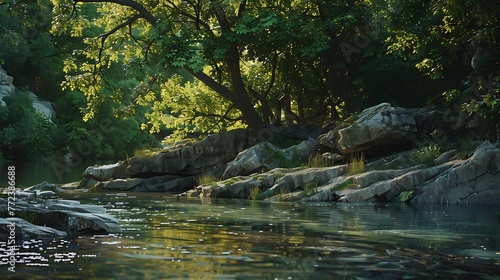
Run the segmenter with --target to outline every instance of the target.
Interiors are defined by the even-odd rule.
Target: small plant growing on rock
[[[316,154],[315,156],[310,156],[307,163],[307,167],[311,167],[309,168],[316,167],[327,167],[332,165],[332,162],[320,154]]]
[[[286,196],[288,193],[285,189],[281,188],[279,191],[279,193],[277,199],[280,202],[284,202],[286,198]]]
[[[409,190],[407,191],[401,192],[399,195],[399,201],[402,202],[408,202],[413,196],[414,192],[413,190]]]
[[[273,176],[275,180],[277,180],[283,177],[285,175],[281,172],[278,171],[274,173]]]
[[[306,196],[310,196],[318,192],[318,183],[314,181],[313,181],[306,183],[304,186],[304,193]]]
[[[365,158],[363,153],[355,153],[353,154],[352,154],[350,159],[348,162],[348,167],[347,174],[349,175],[353,175],[365,172]]]
[[[356,188],[359,185],[356,178],[349,178],[342,183],[334,187],[330,188],[330,191],[339,191],[352,188]]]
[[[429,146],[419,149],[415,151],[410,158],[410,162],[414,165],[424,164],[428,166],[432,166],[434,164],[434,160],[441,154],[439,146],[437,144],[433,144]]]
[[[249,199],[253,201],[257,200],[258,197],[260,193],[260,190],[258,186],[255,186],[250,189]]]

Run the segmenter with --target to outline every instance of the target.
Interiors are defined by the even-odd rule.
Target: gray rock
[[[36,193],[34,192],[18,191],[20,192],[16,192],[16,196],[18,197],[25,198],[34,198],[36,195]]]
[[[121,178],[121,174],[117,175],[120,171],[120,168],[124,168],[125,167],[123,162],[118,162],[116,163],[107,165],[99,166],[91,166],[87,167],[85,171],[83,172],[82,176],[88,176],[100,181],[104,181],[108,180],[112,178]]]
[[[45,181],[41,183],[24,189],[24,191],[30,192],[43,191],[48,191],[59,192],[63,190],[56,185]]]
[[[280,167],[289,167],[301,163],[305,163],[309,157],[315,153],[317,148],[315,142],[310,140],[306,140],[297,145],[285,149],[281,149],[268,142],[261,142],[242,152],[231,162],[227,166],[223,174],[222,178],[225,179],[241,175],[248,175],[254,173],[268,171]]]
[[[40,204],[30,204],[18,199],[16,202],[16,208],[15,210],[16,216],[21,217],[28,221],[24,223],[29,229],[30,234],[39,234],[44,235],[45,233],[58,235],[60,231],[64,231],[68,234],[74,234],[81,231],[117,233],[122,231],[116,219],[105,213],[105,209],[101,206],[91,205],[82,205],[77,201],[57,199],[50,199],[42,201]],[[7,201],[3,199],[0,202],[0,211],[6,211],[7,207]],[[40,225],[44,225],[45,229],[41,229]]]
[[[7,240],[7,238],[10,234],[12,226],[14,224],[15,231],[15,235],[16,239],[28,240],[35,238],[46,239],[63,238],[67,236],[67,232],[59,230],[44,226],[40,226],[32,224],[20,218],[0,218],[0,236],[3,240]]]
[[[37,197],[43,198],[47,198],[55,196],[55,192],[51,191],[38,191],[35,193]]]
[[[206,173],[215,173],[219,178],[228,162],[236,157],[238,153],[247,148],[250,142],[250,133],[243,128],[223,133],[210,135],[200,141],[193,143],[188,143],[169,148],[155,155],[140,157],[134,157],[125,161],[110,165],[87,168],[79,184],[79,188],[85,188],[96,187],[100,189],[172,192],[182,192],[194,187],[198,175]]]
[[[500,149],[488,142],[483,142],[467,160],[458,161],[453,167],[438,176],[430,182],[421,186],[417,189],[416,196],[411,202],[418,204],[427,203],[450,204],[492,203],[499,204],[500,201],[493,199],[500,197]]]
[[[32,92],[29,92],[29,96],[33,102],[32,105],[35,110],[35,111],[44,116],[49,120],[54,120],[56,116],[56,112],[53,108],[53,104],[50,102],[42,99]]]
[[[408,165],[408,159],[413,153],[404,152],[379,160],[370,165],[371,170],[355,175],[346,175],[347,165],[319,168],[276,169],[254,175],[233,177],[210,185],[199,186],[187,195],[191,196],[203,196],[225,198],[247,198],[253,188],[258,187],[261,192],[258,199],[265,199],[271,201],[300,201],[305,202],[328,201],[355,202],[399,202],[402,192],[414,192],[409,197],[411,203],[419,204],[424,203],[451,203],[456,204],[489,203],[500,204],[500,149],[489,142],[485,142],[475,149],[469,158],[464,160],[456,160],[454,151],[446,151],[435,161],[436,165],[430,167],[423,164],[415,166]],[[311,196],[310,186],[314,186],[314,192]],[[308,194],[305,193],[306,186],[309,186]]]
[[[130,159],[130,163],[127,169],[131,177],[138,177],[142,174],[151,176],[168,174],[173,175],[189,176],[202,174],[213,170],[213,169],[225,164],[236,157],[237,154],[247,148],[249,143],[249,134],[247,130],[239,129],[224,133],[209,135],[204,139],[193,144],[182,147],[172,149],[150,157],[137,157]]]
[[[382,103],[376,106],[368,108],[362,111],[354,122],[345,128],[338,128],[319,138],[319,143],[327,147],[334,147],[344,154],[384,148],[391,146],[400,145],[410,142],[415,138],[417,130],[415,119],[410,115],[406,109],[396,107],[392,107],[389,103]]]

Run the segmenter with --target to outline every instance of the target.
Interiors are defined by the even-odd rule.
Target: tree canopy
[[[345,57],[345,51],[338,47],[342,42],[356,36],[358,31],[356,26],[362,26],[372,18],[367,2],[357,1],[166,1],[85,1],[54,1],[56,18],[53,23],[53,32],[60,33],[68,32],[74,36],[82,36],[85,29],[94,26],[103,30],[100,35],[86,39],[88,46],[85,50],[67,61],[65,69],[68,75],[64,86],[84,91],[91,104],[103,103],[104,98],[101,94],[107,83],[107,76],[114,64],[122,65],[120,70],[137,79],[142,84],[128,94],[126,100],[135,101],[154,100],[153,96],[162,98],[155,108],[160,108],[163,112],[151,116],[164,116],[152,120],[157,126],[159,120],[166,120],[168,115],[175,115],[175,109],[165,107],[169,102],[167,94],[181,95],[176,91],[164,94],[161,89],[169,88],[170,79],[177,75],[189,74],[197,80],[192,80],[186,75],[177,85],[184,88],[184,82],[189,81],[188,90],[199,90],[201,83],[222,98],[219,108],[210,105],[207,95],[203,94],[205,108],[193,108],[191,117],[202,116],[218,121],[241,119],[255,132],[281,121],[282,108],[290,115],[289,121],[305,122],[313,118],[338,118],[337,109],[352,107],[355,90],[352,80],[353,67]],[[90,117],[93,111],[91,106],[87,112]],[[319,110],[329,106],[331,110]],[[327,117],[326,112],[335,113]]]
[[[184,135],[190,132],[209,133],[247,125],[255,134],[281,123],[322,124],[339,120],[366,107],[387,101],[399,106],[420,106],[431,104],[456,107],[486,119],[489,126],[497,124],[499,114],[499,82],[498,3],[491,1],[410,0],[406,1],[356,0],[118,0],[55,0],[23,2],[9,0],[1,3],[0,36],[5,43],[0,47],[0,56],[11,73],[24,73],[29,69],[37,79],[27,81],[22,84],[57,97],[62,93],[51,89],[62,80],[62,89],[74,96],[61,98],[63,108],[79,103],[85,123],[72,118],[66,120],[64,127],[80,127],[91,124],[100,118],[133,119],[134,126],[154,133],[165,129]],[[72,129],[71,139],[78,138]]]

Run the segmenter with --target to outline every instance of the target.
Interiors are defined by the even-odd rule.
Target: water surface
[[[500,209],[496,207],[427,207],[416,209],[406,204],[355,204],[333,203],[309,204],[271,204],[238,200],[207,200],[178,198],[168,195],[144,193],[116,193],[94,194],[72,193],[67,198],[105,206],[108,212],[119,219],[123,232],[119,234],[82,235],[60,240],[45,242],[36,239],[25,243],[17,255],[16,273],[10,273],[5,262],[5,242],[1,241],[0,245],[2,279],[423,279],[494,279],[500,277]]]

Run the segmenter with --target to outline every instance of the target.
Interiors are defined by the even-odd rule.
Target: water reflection
[[[446,278],[478,279],[497,276],[500,263],[500,223],[499,209],[460,207],[430,207],[415,209],[405,204],[277,204],[255,203],[239,200],[219,200],[205,201],[181,199],[157,194],[74,194],[80,200],[105,206],[108,212],[120,219],[123,230],[122,234],[81,236],[74,239],[45,242],[31,240],[20,248],[15,276],[30,279],[62,278],[123,279],[353,279]],[[8,270],[3,256],[0,269]],[[2,243],[0,247],[4,250],[6,245]]]

